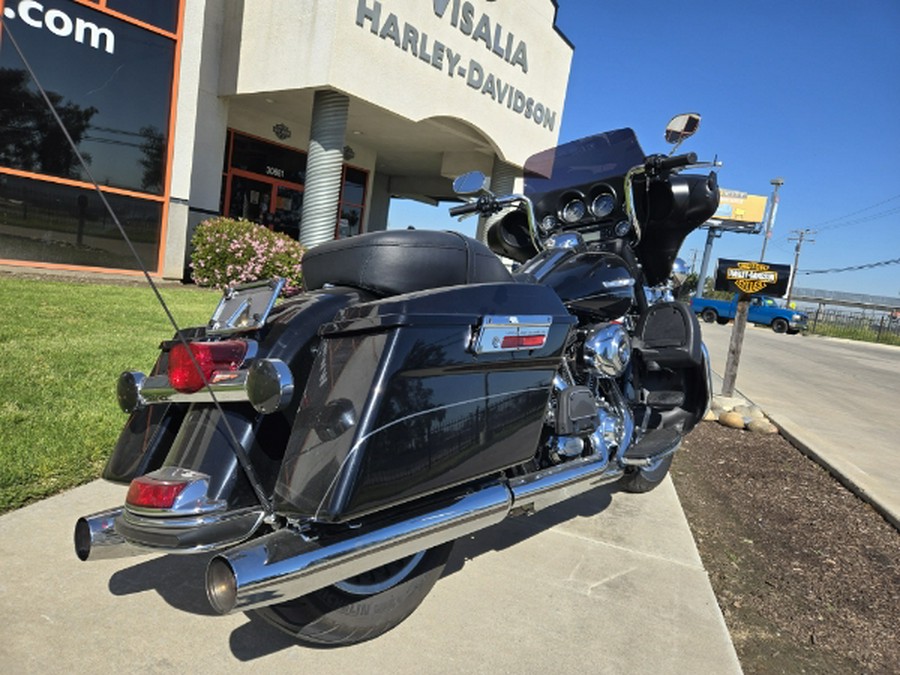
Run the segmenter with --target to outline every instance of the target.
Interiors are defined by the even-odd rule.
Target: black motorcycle
[[[129,485],[124,505],[77,520],[75,550],[82,561],[150,552],[179,553],[217,552],[207,566],[206,587],[211,606],[220,613],[251,610],[306,643],[341,645],[370,639],[396,626],[416,608],[442,573],[454,540],[518,515],[528,514],[614,480],[631,493],[648,491],[663,481],[678,445],[707,409],[710,392],[708,362],[696,318],[686,305],[673,301],[671,275],[682,240],[714,213],[719,202],[716,175],[684,175],[679,170],[697,163],[695,154],[645,156],[630,128],[574,141],[533,157],[524,168],[524,195],[496,196],[484,190],[484,176],[469,173],[455,181],[458,191],[475,195],[450,213],[488,217],[487,245],[456,233],[414,230],[378,232],[315,246],[302,258],[305,292],[277,303],[283,284],[277,280],[227,289],[208,325],[181,331],[164,343],[152,373],[125,372],[118,381],[118,402],[130,416],[103,473],[105,479]],[[676,145],[696,131],[699,115],[674,117],[666,136]],[[521,265],[511,271],[495,252]]]

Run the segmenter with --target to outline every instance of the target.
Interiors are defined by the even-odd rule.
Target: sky
[[[676,4],[666,0],[558,0],[557,25],[575,47],[558,141],[564,142],[612,129],[632,127],[646,153],[669,151],[662,134],[667,121],[678,112],[699,112],[702,116],[700,131],[678,150],[697,152],[701,159],[720,159],[719,186],[769,197],[773,178],[783,178],[778,209],[765,261],[790,265],[794,260],[796,231],[811,228],[801,248],[795,287],[900,297],[900,263],[863,270],[807,274],[900,259],[900,0],[742,0],[694,0]],[[391,206],[390,227],[437,227],[474,233],[474,218],[460,224],[446,216],[446,208],[430,209],[395,200]],[[711,268],[718,257],[759,260],[763,235],[727,233],[713,243]],[[698,269],[708,233],[701,229],[689,235],[680,256]]]

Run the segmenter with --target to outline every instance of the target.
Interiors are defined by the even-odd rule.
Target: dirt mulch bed
[[[900,673],[900,532],[782,437],[730,429],[713,422],[703,422],[688,437],[673,462],[673,480],[745,673]]]

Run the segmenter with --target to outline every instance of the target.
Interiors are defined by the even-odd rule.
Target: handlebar
[[[645,169],[648,171],[667,171],[697,163],[697,154],[692,152],[686,154],[670,156],[655,155],[647,159],[645,163]]]
[[[453,217],[465,215],[479,211],[479,206],[477,201],[473,201],[462,205],[450,208],[448,213]]]

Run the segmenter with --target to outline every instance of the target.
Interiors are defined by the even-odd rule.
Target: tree
[[[75,152],[70,146],[62,130],[40,94],[30,88],[27,72],[21,69],[0,68],[0,91],[4,92],[0,100],[0,163],[13,168],[67,178],[78,178],[80,168]],[[93,117],[99,111],[94,106],[84,108],[70,101],[64,103],[63,96],[49,90],[46,95],[77,147],[81,143]],[[83,155],[85,161],[90,162],[90,155]]]

